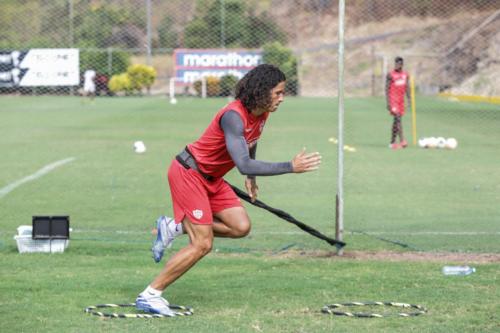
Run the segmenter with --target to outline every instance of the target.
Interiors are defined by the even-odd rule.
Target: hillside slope
[[[346,17],[345,85],[347,95],[383,94],[384,71],[390,70],[394,56],[401,55],[406,58],[406,68],[415,75],[416,82],[422,92],[453,91],[454,93],[483,95],[487,96],[500,95],[499,79],[500,75],[500,10],[490,10],[479,12],[462,12],[450,17],[439,18],[435,17],[419,18],[404,16],[395,16],[380,22],[371,21],[353,24]],[[285,12],[276,12],[278,22],[286,29],[293,29],[300,33],[289,34],[292,38],[289,45],[300,57],[301,94],[308,96],[330,96],[336,94],[338,17],[331,12],[316,13],[300,13],[291,20],[281,19]],[[481,26],[489,18],[488,24]],[[463,39],[471,33],[468,40]]]

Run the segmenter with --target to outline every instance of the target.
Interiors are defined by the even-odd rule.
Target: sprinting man
[[[395,68],[387,75],[386,82],[386,94],[387,108],[389,112],[394,118],[391,130],[391,139],[389,148],[394,149],[406,148],[408,144],[403,135],[402,118],[405,112],[405,95],[407,96],[409,104],[410,98],[409,83],[408,85],[409,76],[407,72],[403,71],[403,57],[395,57]],[[395,142],[397,137],[399,137],[399,144]]]
[[[257,199],[258,189],[255,176],[269,176],[290,173],[301,173],[317,170],[322,159],[319,153],[306,153],[304,148],[290,161],[275,163],[255,160],[257,143],[266,122],[271,113],[276,111],[284,99],[286,78],[283,72],[275,66],[264,64],[256,67],[245,75],[236,85],[235,100],[227,105],[218,112],[200,138],[186,147],[172,162],[168,171],[168,177],[172,198],[174,214],[173,218],[161,216],[157,221],[158,235],[153,247],[153,257],[156,262],[160,261],[166,248],[170,246],[175,237],[188,233],[190,243],[172,256],[161,271],[151,283],[136,299],[137,309],[152,313],[167,315],[172,314],[168,301],[161,295],[166,288],[185,273],[203,257],[211,251],[214,237],[242,238],[250,232],[251,224],[247,212],[234,192],[222,177],[236,165],[241,174],[246,175],[245,187],[252,200]]]

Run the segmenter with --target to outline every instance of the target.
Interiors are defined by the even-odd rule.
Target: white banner
[[[79,85],[79,49],[32,49],[28,51],[20,51],[0,52],[0,86],[74,86]]]
[[[250,70],[262,62],[262,51],[250,49],[176,49],[174,52],[175,72],[175,76],[178,82],[186,83],[190,83],[194,82],[202,77],[221,77],[225,75],[232,75],[240,79]]]

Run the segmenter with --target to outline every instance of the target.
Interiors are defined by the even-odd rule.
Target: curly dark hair
[[[265,108],[269,106],[271,102],[271,90],[281,82],[286,81],[286,76],[278,67],[267,64],[262,64],[257,66],[247,73],[237,84],[235,90],[235,95],[236,99],[240,100],[246,109],[250,112],[257,108]]]

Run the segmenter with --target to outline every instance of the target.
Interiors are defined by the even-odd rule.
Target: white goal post
[[[174,104],[176,103],[176,82],[183,82],[180,78],[172,77],[171,77],[169,81],[169,98],[171,103]],[[201,83],[201,98],[207,98],[207,81],[205,77],[201,77],[200,79]]]

